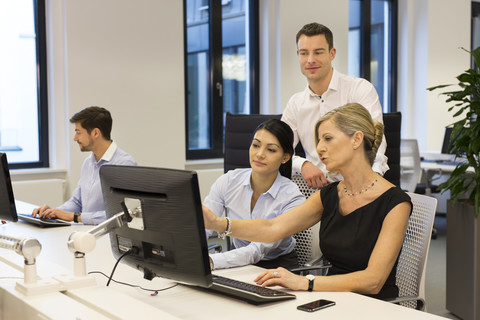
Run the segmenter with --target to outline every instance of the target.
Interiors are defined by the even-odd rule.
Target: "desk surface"
[[[448,174],[452,172],[456,168],[456,164],[449,164],[441,162],[429,161],[422,161],[421,164],[421,168],[428,171],[433,171],[439,173],[437,174],[441,174],[443,173]],[[473,172],[473,168],[469,167],[466,172]]]
[[[105,286],[107,279],[100,275],[95,275],[97,286],[89,287],[27,298],[13,288],[14,279],[3,279],[4,275],[0,275],[0,308],[6,316],[14,304],[1,303],[7,297],[25,304],[30,308],[38,308],[42,305],[52,306],[52,300],[68,306],[68,314],[73,319],[87,319],[86,314],[105,315],[124,319],[135,318],[141,319],[144,315],[174,319],[212,319],[218,317],[224,317],[229,319],[268,318],[277,318],[308,319],[317,318],[321,315],[326,319],[442,319],[444,318],[353,293],[341,292],[293,292],[298,299],[256,306],[222,295],[183,285],[179,285],[164,291],[159,291],[155,297],[146,291],[112,282],[109,287]],[[62,273],[73,274],[73,254],[67,249],[67,239],[73,231],[88,231],[92,226],[75,225],[70,227],[63,227],[43,229],[22,222],[0,226],[0,234],[13,235],[17,237],[26,236],[38,239],[42,245],[42,251],[37,260],[38,273],[41,278],[51,277]],[[96,248],[86,255],[87,272],[98,271],[110,274],[115,262],[110,246],[109,237],[105,236],[97,240]],[[116,280],[153,289],[166,288],[176,284],[170,280],[157,278],[151,281],[143,280],[141,272],[120,263],[114,275]],[[243,267],[216,271],[218,274],[251,283],[261,269],[254,266]],[[296,306],[318,299],[326,299],[336,301],[336,306],[318,311],[313,314],[297,310]],[[12,264],[23,266],[23,258],[12,251],[0,249],[0,264],[6,265],[5,260]],[[7,272],[7,276],[22,274],[10,265],[6,267],[0,266],[0,272]],[[43,306],[42,315],[47,318],[58,319],[58,312],[50,312]],[[20,202],[16,205],[25,209],[29,206]]]

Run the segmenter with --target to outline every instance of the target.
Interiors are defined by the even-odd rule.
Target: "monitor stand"
[[[124,211],[117,214],[100,224],[94,227],[87,232],[78,231],[71,234],[68,240],[68,247],[70,251],[74,253],[74,275],[63,275],[55,276],[54,279],[60,282],[63,289],[67,290],[98,285],[97,284],[95,278],[86,274],[86,267],[85,254],[92,251],[95,247],[96,243],[96,239],[106,234],[110,231],[121,226],[130,220],[130,215],[127,208],[122,204]]]
[[[61,291],[60,290],[60,282],[50,279],[37,279],[36,258],[41,253],[41,244],[37,239],[29,238],[16,238],[4,235],[0,235],[0,247],[12,250],[24,257],[24,269],[1,256],[0,257],[0,261],[24,273],[24,280],[16,283],[15,289],[25,295],[35,295]]]

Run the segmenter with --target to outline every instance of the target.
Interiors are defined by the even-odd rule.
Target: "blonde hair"
[[[318,120],[315,126],[315,145],[317,146],[319,142],[318,129],[323,122],[331,119],[337,128],[349,136],[353,136],[355,132],[360,131],[364,133],[364,148],[367,158],[372,166],[379,147],[382,141],[384,132],[384,128],[383,124],[375,120],[373,120],[368,110],[360,104],[356,103],[350,103],[330,111]]]

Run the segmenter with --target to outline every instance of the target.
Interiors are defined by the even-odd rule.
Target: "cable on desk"
[[[133,248],[127,251],[120,256],[117,260],[114,266],[108,281],[106,285],[107,286],[109,286],[110,282],[112,279],[114,273],[119,263],[122,258],[133,253],[138,253],[138,248],[134,247]]]
[[[22,280],[25,278],[23,277],[19,277],[13,276],[11,277],[0,277],[0,280],[11,279],[18,279]]]
[[[178,283],[176,283],[173,285],[169,287],[160,289],[153,289],[143,288],[142,286],[136,285],[131,284],[115,280],[116,279],[111,278],[112,281],[118,284],[126,285],[127,286],[139,288],[139,289],[151,292],[153,292],[152,295],[156,295],[156,293],[170,289],[178,285]],[[110,278],[109,276],[104,273],[100,271],[90,271],[92,272],[88,272],[88,274],[92,274],[95,273],[100,274],[106,277],[106,278]]]

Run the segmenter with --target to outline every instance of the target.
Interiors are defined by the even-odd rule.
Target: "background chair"
[[[311,227],[294,235],[296,241],[296,245],[295,249],[298,255],[299,267],[291,270],[293,273],[304,275],[304,274],[327,275],[329,266],[330,266],[329,262],[324,259],[320,249],[319,237],[320,223],[320,222]],[[292,181],[296,183],[302,193],[307,199],[318,190],[309,187],[307,183],[300,174],[292,174]]]
[[[250,168],[248,151],[252,141],[253,135],[253,131],[263,122],[272,118],[281,119],[281,114],[236,114],[226,113],[225,126],[225,138],[224,161],[224,172],[238,168]],[[304,157],[306,156],[300,141],[295,148],[295,154]]]
[[[299,265],[302,267],[308,267],[318,265],[322,256],[319,245],[319,236],[320,222],[315,225],[309,228],[294,235],[294,237],[296,240],[296,250],[298,255]],[[310,188],[306,182],[301,175],[297,174],[292,174],[292,181],[296,183],[302,193],[307,198],[317,191],[317,189]]]
[[[434,193],[438,193],[439,191],[437,185],[432,184],[432,173],[425,173],[421,166],[421,159],[418,146],[418,143],[416,139],[401,139],[401,188],[406,191],[413,192],[419,194],[423,194],[430,196]],[[432,230],[432,238],[436,239],[438,232],[434,227]]]
[[[225,121],[225,138],[224,161],[224,172],[238,168],[248,168],[250,167],[248,151],[252,141],[254,130],[264,121],[274,118],[279,119],[281,118],[281,114],[272,115],[256,114],[235,114],[227,113]]]
[[[401,139],[401,159],[400,163],[401,171],[401,181],[400,185],[403,190],[410,192],[415,192],[418,183],[420,179],[422,173],[420,156],[419,153],[418,144],[416,139]]]
[[[385,154],[388,158],[388,165],[390,169],[384,174],[384,178],[386,179],[396,186],[400,186],[400,153],[401,131],[401,112],[394,112],[390,113],[383,113],[384,130],[384,134],[386,139],[387,145]]]
[[[390,301],[402,305],[420,310],[425,310],[425,276],[426,266],[430,242],[437,202],[436,198],[409,192],[413,206],[413,210],[410,217],[401,253],[400,254],[397,268],[396,283],[399,288],[399,298]]]

